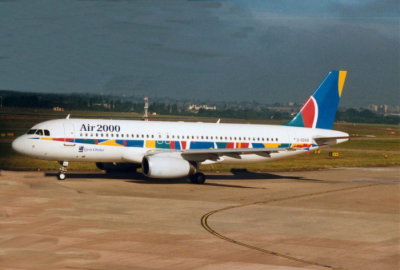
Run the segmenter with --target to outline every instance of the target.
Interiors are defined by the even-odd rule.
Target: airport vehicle
[[[151,178],[170,178],[189,177],[192,183],[201,184],[205,182],[205,175],[199,171],[199,164],[228,163],[249,163],[262,162],[291,156],[314,150],[324,146],[345,142],[349,137],[348,133],[332,130],[334,120],[346,77],[347,71],[331,71],[322,83],[306,102],[296,116],[285,125],[268,125],[209,123],[119,120],[91,119],[74,119],[70,118],[45,121],[34,126],[25,134],[15,139],[12,144],[13,149],[20,153],[34,158],[59,161],[61,165],[58,180],[65,180],[68,161],[95,162],[100,169],[117,170],[121,168],[135,169],[141,167],[144,175]]]

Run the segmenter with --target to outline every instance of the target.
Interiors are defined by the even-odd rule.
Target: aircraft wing
[[[257,155],[269,157],[270,153],[275,153],[281,151],[288,150],[289,148],[239,148],[235,149],[199,149],[185,150],[181,151],[181,155],[184,159],[192,161],[216,160],[217,160],[222,156],[226,156],[234,158],[240,159],[242,154],[257,154]]]

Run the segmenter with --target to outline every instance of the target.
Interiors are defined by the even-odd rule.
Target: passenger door
[[[75,134],[74,127],[73,123],[65,123],[63,124],[64,130],[64,146],[75,146],[74,140],[75,138]]]

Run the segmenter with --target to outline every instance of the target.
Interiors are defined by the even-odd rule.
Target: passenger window
[[[124,134],[121,134],[122,139],[124,136]]]

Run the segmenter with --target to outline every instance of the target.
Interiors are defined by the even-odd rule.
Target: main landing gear
[[[65,180],[66,178],[66,174],[68,165],[68,161],[59,161],[59,163],[61,166],[59,169],[59,173],[57,175],[58,180]]]
[[[190,182],[194,184],[204,184],[206,179],[205,175],[203,173],[199,172],[197,173],[196,173],[192,175],[190,175]]]

